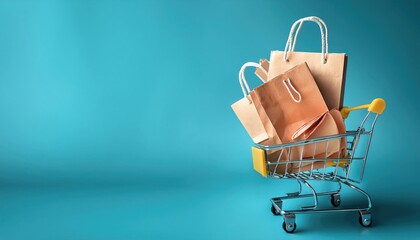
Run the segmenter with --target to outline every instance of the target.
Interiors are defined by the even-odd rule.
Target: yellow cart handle
[[[370,104],[366,104],[353,107],[343,107],[341,110],[341,114],[344,120],[345,119],[346,119],[351,111],[367,108],[369,112],[372,112],[378,114],[382,114],[386,107],[386,103],[384,99],[380,98],[375,98]]]

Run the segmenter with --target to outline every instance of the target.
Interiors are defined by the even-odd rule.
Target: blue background
[[[172,1],[0,1],[0,239],[229,239],[332,238],[339,237],[352,239],[356,237],[377,238],[413,237],[419,234],[417,228],[420,222],[420,201],[418,171],[417,122],[419,118],[419,81],[418,77],[419,35],[418,4],[414,1]],[[243,63],[269,57],[270,50],[283,49],[290,27],[296,19],[314,14],[324,19],[329,27],[330,52],[346,52],[349,57],[345,101],[345,105],[365,104],[377,97],[385,97],[388,107],[377,126],[362,187],[371,193],[374,203],[374,226],[369,229],[359,227],[356,213],[309,215],[298,215],[296,235],[286,235],[281,228],[282,218],[272,216],[268,199],[296,189],[294,182],[264,179],[252,170],[250,151],[251,141],[230,108],[231,104],[242,97],[236,73]],[[302,29],[296,50],[320,51],[319,31],[315,24],[308,24]],[[343,202],[357,203],[357,196],[350,194]],[[256,84],[258,80],[248,72],[247,77]],[[356,119],[349,119],[349,124],[361,121],[355,113]]]

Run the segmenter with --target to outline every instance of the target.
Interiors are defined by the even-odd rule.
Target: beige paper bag
[[[261,70],[260,68],[256,68],[255,73],[255,75],[259,77],[262,81],[266,82],[268,77],[269,65],[269,61],[265,59],[260,59],[259,64],[260,62],[261,67],[266,71]]]
[[[313,157],[314,148],[314,144],[305,145],[305,154],[304,159],[320,159],[328,157],[331,158],[338,158],[346,156],[346,138],[342,136],[342,138],[328,141],[328,151],[326,142],[317,143],[315,156]],[[340,112],[336,109],[334,109],[329,111],[327,115],[329,116],[329,120],[324,122],[322,126],[318,127],[308,139],[315,138],[333,135],[346,133],[346,130],[344,122]],[[315,163],[312,168],[312,163],[304,162],[297,164],[293,164],[293,168],[291,172],[298,172],[299,167],[301,171],[307,171],[305,170],[324,168],[324,161]],[[328,162],[327,166],[335,166],[334,162]],[[312,151],[312,154],[309,153]],[[307,148],[308,152],[306,152]]]
[[[259,116],[254,104],[251,99],[248,95],[250,91],[248,84],[244,76],[244,72],[247,67],[254,67],[259,68],[266,73],[265,70],[258,64],[249,62],[244,64],[241,68],[239,72],[239,80],[244,96],[243,98],[236,102],[231,106],[233,110],[246,130],[247,132],[255,143],[260,143],[270,138],[269,137]]]
[[[309,129],[306,133],[300,136],[298,140],[303,140],[310,139],[339,134],[339,130],[335,121],[335,120],[331,114],[331,111],[324,114],[320,120],[316,124],[313,128]],[[326,142],[318,142],[315,148],[315,144],[308,144],[303,147],[302,146],[296,147],[296,151],[300,156],[293,156],[294,159],[300,159],[314,156],[319,155],[323,155],[324,158],[331,155],[339,150],[339,140],[328,141],[328,147]],[[308,163],[303,163],[304,166]]]
[[[287,70],[306,61],[322,95],[329,109],[341,109],[343,101],[345,82],[347,59],[346,53],[328,53],[328,30],[326,25],[323,20],[317,17],[306,17],[295,22],[291,28],[288,40],[284,51],[272,51],[270,57],[270,65],[268,73],[268,80],[273,79]],[[295,52],[294,50],[299,31],[304,21],[311,21],[317,23],[320,27],[322,42],[322,53],[302,52]]]
[[[252,98],[253,90],[250,95],[251,95],[252,101],[254,105],[258,112],[258,114],[263,125],[266,130],[266,132],[269,137],[265,140],[259,143],[265,145],[269,145],[282,144],[282,141],[278,135],[274,126],[264,109],[260,102],[259,98]],[[280,174],[285,173],[286,165],[282,163],[287,160],[288,155],[289,155],[287,150],[271,150],[267,151],[267,160],[272,163],[276,163],[281,162],[277,165],[272,165],[269,167],[271,172],[275,172]],[[292,168],[292,164],[287,165],[288,170]],[[290,150],[291,154],[296,155],[293,149]]]
[[[239,80],[244,96],[243,98],[231,105],[233,110],[252,139],[256,143],[266,145],[281,144],[282,142],[276,132],[276,131],[261,106],[259,99],[252,99],[250,95],[250,89],[245,77],[244,72],[247,67],[255,67],[261,70],[263,74],[268,74],[263,67],[256,63],[249,62],[244,64],[239,72]],[[275,162],[284,160],[288,154],[284,153],[280,156],[281,151],[272,150],[267,152],[267,157],[270,162]],[[284,172],[285,168],[285,165],[281,165],[275,170],[278,172]],[[269,170],[273,171],[276,166],[271,166]]]
[[[325,142],[317,143],[316,149],[314,144],[309,144],[304,147],[300,146],[294,147],[290,150],[290,160],[311,159],[315,154],[315,158],[335,157],[344,156],[343,151],[345,151],[346,145],[345,138],[341,138],[342,141],[339,145],[339,140],[333,140],[328,143],[328,150]],[[321,118],[314,125],[298,138],[295,140],[303,140],[338,134],[345,133],[345,125],[340,113],[337,109],[333,109],[328,112]],[[292,164],[293,168],[290,172],[297,172],[300,165],[302,171],[311,169],[305,166],[312,164],[307,162],[302,162],[302,164]],[[267,79],[267,75],[261,70],[257,68],[255,73],[260,79],[265,80]],[[260,64],[265,70],[269,69],[269,62],[265,59],[261,59]],[[316,163],[314,169],[323,167],[323,163]]]

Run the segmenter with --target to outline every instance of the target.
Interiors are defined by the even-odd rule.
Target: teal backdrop
[[[419,235],[420,214],[418,129],[419,109],[419,5],[417,1],[237,1],[233,0],[197,1],[188,0],[170,1],[157,0],[127,1],[17,1],[0,1],[0,239],[282,239],[316,239],[357,238],[377,239],[413,238]],[[309,215],[298,215],[296,234],[286,236],[281,227],[282,219],[271,215],[269,198],[281,195],[296,188],[295,182],[265,179],[253,171],[250,150],[252,142],[229,106],[243,96],[237,79],[239,69],[244,62],[268,58],[271,50],[283,49],[291,26],[296,19],[313,15],[321,17],[329,25],[329,52],[345,52],[349,56],[346,87],[345,104],[350,106],[368,103],[377,96],[387,100],[387,109],[377,123],[362,187],[372,194],[374,226],[369,229],[359,227],[356,213]],[[319,30],[314,23],[308,23],[302,29],[296,50],[321,51]],[[350,192],[342,203],[357,203],[357,195]],[[254,87],[259,81],[248,71],[247,76]],[[361,114],[356,114],[347,123],[360,123]]]

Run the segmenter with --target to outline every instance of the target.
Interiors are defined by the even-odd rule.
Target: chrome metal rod
[[[295,197],[301,194],[302,190],[302,186],[299,180],[297,180],[298,186],[299,184],[299,188],[298,192],[286,193],[287,196],[291,196]]]
[[[300,181],[304,183],[312,192],[312,193],[314,200],[314,205],[310,206],[303,206],[300,208],[305,209],[316,209],[318,205],[318,199],[317,194],[315,190],[308,182],[303,179],[300,179]]]
[[[305,140],[296,141],[294,142],[281,144],[269,145],[255,144],[255,146],[265,150],[270,150],[278,148],[284,148],[289,147],[300,146],[306,144],[311,144],[316,142],[320,142],[330,140],[339,139],[343,137],[355,136],[356,135],[368,133],[368,132],[361,129],[362,130],[348,131],[344,134],[339,134],[322,137],[309,139]]]
[[[347,181],[342,181],[342,183],[359,192],[366,196],[368,201],[368,208],[364,209],[366,210],[370,210],[372,206],[371,199],[370,195],[366,192],[360,188],[352,184]]]
[[[366,208],[344,208],[338,209],[334,208],[330,208],[328,209],[305,209],[287,210],[281,210],[280,213],[281,215],[290,214],[300,214],[315,213],[319,213],[338,212],[350,212],[363,211],[367,211],[370,209]]]
[[[310,194],[302,194],[295,196],[291,196],[277,197],[271,199],[275,201],[282,200],[302,198],[313,197],[313,194],[309,193]],[[317,193],[317,196],[328,196],[334,194],[339,193],[339,191],[329,191],[325,192],[321,192]]]

